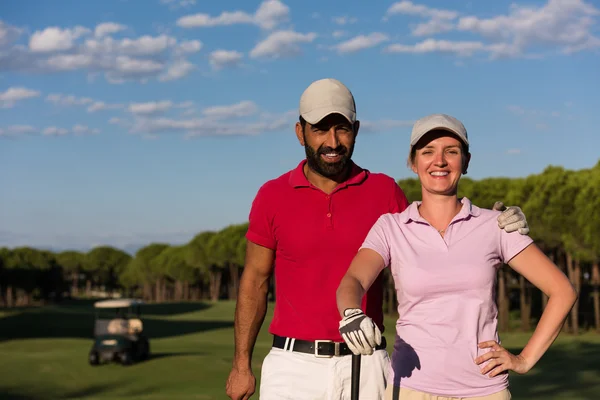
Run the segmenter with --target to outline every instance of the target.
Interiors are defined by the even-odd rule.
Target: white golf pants
[[[273,347],[264,359],[261,372],[259,400],[351,400],[351,381],[352,359],[351,355],[327,358],[318,358],[311,354],[287,351]],[[360,391],[360,400],[382,400],[385,393],[387,376],[390,364],[390,359],[386,350],[377,350],[371,356],[361,356]]]

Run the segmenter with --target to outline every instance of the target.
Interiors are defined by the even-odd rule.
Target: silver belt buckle
[[[333,340],[315,340],[315,351],[314,353],[315,357],[322,358],[331,358],[334,356],[339,356],[340,354],[340,343],[336,342],[333,342]],[[318,347],[319,343],[334,343],[334,355],[327,355],[319,354]]]

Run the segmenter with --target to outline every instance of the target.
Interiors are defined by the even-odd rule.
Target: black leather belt
[[[335,342],[328,340],[323,340],[309,341],[301,340],[274,335],[273,342],[273,347],[279,348],[285,350],[306,353],[315,355],[315,357],[324,357],[343,356],[353,354],[345,342]],[[385,349],[387,345],[385,337],[382,337],[382,343],[375,348],[377,350],[381,350]]]

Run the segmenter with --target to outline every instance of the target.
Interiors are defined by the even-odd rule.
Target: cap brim
[[[334,108],[330,107],[320,107],[322,108],[317,108],[310,111],[301,115],[306,121],[312,125],[319,123],[323,119],[329,115],[334,114],[339,114],[343,116],[352,124],[356,121],[356,114],[353,110],[337,107]]]
[[[429,128],[415,137],[412,141],[410,145],[411,147],[415,145],[427,134],[433,131],[438,130],[443,130],[448,132],[454,135],[460,140],[465,143],[468,144],[468,140],[465,139],[461,134],[450,128],[446,126],[434,126]]]

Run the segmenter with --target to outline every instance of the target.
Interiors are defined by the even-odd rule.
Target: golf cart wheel
[[[120,357],[120,361],[122,365],[128,365],[132,364],[132,358],[129,352],[125,351],[121,353],[119,357]]]
[[[89,355],[88,360],[90,365],[95,366],[99,365],[99,356],[97,352],[95,351],[93,351],[89,353]]]
[[[149,343],[147,339],[148,338],[141,338],[140,341],[139,345],[138,356],[140,360],[145,360],[149,358],[150,352]]]

